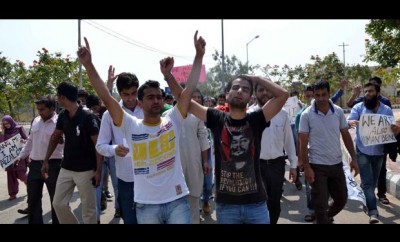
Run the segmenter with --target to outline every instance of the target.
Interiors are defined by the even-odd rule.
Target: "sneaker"
[[[203,203],[203,212],[208,214],[209,213],[211,212],[211,206],[209,202],[207,201]]]
[[[309,214],[305,215],[304,220],[307,222],[311,222],[315,221],[316,217],[315,218],[315,214],[311,213],[313,214]]]
[[[379,199],[378,199],[380,203],[384,204],[385,205],[389,205],[390,203],[386,196],[382,196],[384,197],[379,197]]]
[[[369,222],[370,224],[374,224],[379,223],[378,216],[376,215],[371,215],[370,218]]]
[[[300,179],[297,178],[295,182],[295,187],[296,185],[297,190],[302,190],[302,184],[300,180]]]
[[[17,212],[24,215],[28,215],[28,208],[24,208],[26,209],[18,209]]]
[[[14,196],[10,196],[8,199],[9,201],[14,200],[18,197]]]
[[[121,217],[121,213],[119,209],[116,209],[115,211],[114,218],[120,218]]]
[[[108,199],[113,197],[113,195],[108,191],[106,191],[104,192],[106,196]]]

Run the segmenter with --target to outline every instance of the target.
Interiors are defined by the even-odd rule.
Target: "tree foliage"
[[[0,90],[4,90],[3,94],[0,98],[0,112],[10,114],[18,119],[18,113],[14,110],[29,104],[34,111],[34,101],[40,97],[50,94],[55,95],[57,86],[64,81],[68,81],[74,83],[77,87],[79,86],[78,59],[72,60],[68,54],[65,58],[60,52],[51,53],[45,48],[37,51],[37,59],[27,68],[24,62],[16,59],[16,63],[12,64],[4,57],[0,57]],[[94,93],[93,89],[88,81],[85,71],[82,71],[83,81],[83,88],[89,92]]]
[[[253,74],[255,70],[259,68],[259,65],[253,66],[249,66],[245,63],[241,61],[234,55],[230,57],[227,55],[224,56],[225,72],[223,72],[222,67],[222,55],[216,50],[214,54],[212,55],[215,62],[217,62],[215,66],[210,69],[207,74],[207,82],[199,85],[199,88],[203,94],[208,96],[217,97],[219,93],[223,93],[223,89],[228,82],[235,76],[242,74]]]
[[[372,19],[366,26],[365,31],[371,36],[371,40],[366,39],[366,50],[365,61],[374,61],[379,63],[383,67],[394,67],[398,65],[400,60],[400,19]]]

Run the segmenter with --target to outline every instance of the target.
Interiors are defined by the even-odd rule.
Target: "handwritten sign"
[[[287,101],[284,106],[284,109],[288,112],[289,116],[290,124],[295,124],[295,120],[297,112],[300,110],[300,105],[299,107],[298,101],[299,101],[297,96],[292,96],[294,97],[289,97]]]
[[[20,134],[17,135],[1,143],[0,144],[0,164],[3,169],[5,169],[13,163],[18,157],[23,147],[23,145],[21,142],[21,138]]]
[[[184,66],[181,66],[173,67],[171,71],[177,82],[186,82],[192,69],[192,65],[188,65]],[[202,65],[200,73],[199,81],[200,83],[205,82],[206,82],[206,76],[205,65]]]
[[[364,146],[369,146],[381,144],[397,142],[397,141],[390,127],[394,122],[394,117],[392,116],[377,114],[363,114],[360,118],[358,126],[359,130],[359,133],[361,141]]]

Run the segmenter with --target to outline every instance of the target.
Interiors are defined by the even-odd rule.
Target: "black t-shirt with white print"
[[[266,122],[262,110],[257,111],[247,114],[245,118],[240,120],[232,119],[228,114],[216,109],[209,108],[207,112],[207,127],[210,128],[214,135],[215,159],[216,193],[216,202],[230,204],[248,204],[261,202],[266,200],[266,192],[261,178],[259,158],[262,133],[265,128],[270,124]]]
[[[62,161],[61,167],[65,169],[78,172],[92,170],[96,170],[97,161],[96,160],[96,153],[95,146],[92,141],[91,136],[98,135],[99,131],[100,121],[97,116],[85,110],[80,106],[72,118],[69,117],[69,113],[66,109],[60,113],[57,120],[56,129],[62,130],[65,138],[64,153],[64,157]]]

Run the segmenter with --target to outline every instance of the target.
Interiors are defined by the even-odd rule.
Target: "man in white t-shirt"
[[[89,44],[85,37],[86,46],[79,48],[78,55],[81,63],[85,66],[91,83],[97,93],[107,107],[114,124],[121,129],[124,136],[124,144],[117,145],[115,153],[119,156],[131,155],[134,169],[134,198],[136,205],[137,223],[172,223],[177,224],[190,223],[190,212],[187,197],[189,193],[184,177],[180,160],[179,147],[180,127],[186,117],[193,91],[199,78],[203,58],[205,51],[205,40],[201,37],[197,38],[197,30],[194,37],[194,43],[196,50],[192,71],[189,76],[187,86],[177,98],[178,102],[167,118],[161,118],[160,114],[163,104],[161,89],[158,82],[149,80],[138,88],[138,100],[144,115],[144,120],[138,119],[127,114],[110,94],[96,70],[92,62]],[[169,68],[174,63],[173,58],[169,57],[160,61],[161,70]],[[164,79],[171,79],[170,72]]]

